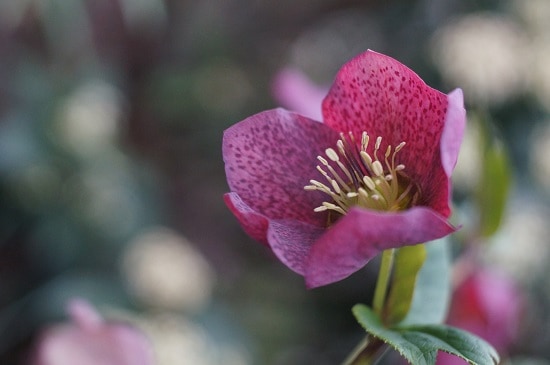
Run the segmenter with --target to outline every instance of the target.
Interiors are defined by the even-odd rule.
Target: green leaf
[[[499,363],[499,357],[495,350],[485,341],[467,332],[451,327],[443,325],[431,325],[385,328],[379,317],[367,305],[358,304],[353,307],[353,312],[358,321],[370,335],[380,339],[392,347],[413,365],[434,365],[438,351],[444,351],[459,357],[473,365],[494,365]]]
[[[352,310],[358,322],[363,326],[367,333],[375,337],[380,339],[395,349],[413,365],[432,365],[435,363],[437,352],[433,350],[429,351],[425,348],[421,348],[406,340],[400,333],[385,327],[378,316],[368,306],[361,304],[356,304]]]
[[[387,301],[386,314],[387,323],[394,324],[404,319],[411,307],[418,274],[426,258],[426,249],[424,243],[412,246],[406,246],[398,249],[395,258],[391,290]]]
[[[490,236],[498,230],[505,212],[506,203],[511,181],[511,173],[507,153],[502,143],[494,134],[490,134],[489,128],[486,125],[482,132],[484,146],[482,158],[481,176],[478,193],[478,201],[480,212],[480,234],[484,237]]]
[[[427,252],[427,257],[418,275],[410,310],[400,325],[435,324],[443,322],[446,317],[451,296],[451,263],[448,239],[443,238],[424,245]]]
[[[446,325],[427,325],[423,326],[412,326],[399,329],[406,340],[418,346],[427,346],[430,348],[434,347],[441,351],[447,352],[463,359],[473,365],[493,365],[499,363],[499,356],[495,349],[488,343],[482,339],[466,331]]]

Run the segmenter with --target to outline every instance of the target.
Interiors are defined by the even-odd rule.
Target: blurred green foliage
[[[220,151],[222,130],[253,113],[276,106],[269,86],[278,69],[288,65],[299,67],[320,84],[329,85],[337,69],[349,58],[369,47],[389,55],[411,67],[430,85],[446,92],[463,84],[446,78],[433,60],[432,40],[437,31],[456,18],[485,12],[514,19],[535,40],[545,39],[513,1],[416,0],[370,1],[306,0],[302,1],[186,0],[4,0],[0,2],[0,363],[24,363],[45,324],[64,319],[62,303],[72,296],[84,296],[100,307],[126,311],[146,319],[153,310],[131,293],[120,270],[120,260],[135,239],[155,226],[168,226],[183,236],[207,259],[218,276],[211,304],[198,314],[177,313],[200,324],[212,341],[235,343],[245,352],[245,363],[284,364],[330,364],[341,361],[361,336],[348,309],[357,302],[370,302],[376,269],[375,263],[345,281],[313,291],[306,291],[301,277],[289,272],[272,258],[261,245],[248,240],[222,202],[222,194],[227,190]],[[545,205],[550,195],[530,174],[543,168],[529,165],[531,128],[548,124],[549,107],[532,84],[502,105],[482,105],[505,137],[496,143],[491,129],[486,131],[479,196],[457,183],[457,211],[467,219],[463,229],[470,232],[469,216],[480,216],[480,228],[486,236],[504,227],[509,209],[505,196],[528,194]],[[517,345],[519,353],[550,359],[548,346],[536,342]],[[550,324],[550,312],[542,305],[538,324],[530,329],[544,339]],[[419,279],[437,286],[421,269]],[[465,60],[475,61],[477,54],[466,54]],[[480,212],[470,211],[479,202]]]

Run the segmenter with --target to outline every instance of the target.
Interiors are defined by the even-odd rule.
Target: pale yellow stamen
[[[381,162],[377,160],[372,163],[372,165],[373,171],[376,176],[381,176],[383,173],[383,168]]]
[[[317,169],[328,183],[322,183],[316,180],[310,180],[310,184],[303,188],[308,191],[319,191],[331,197],[332,202],[326,201],[313,210],[316,212],[333,211],[343,215],[347,212],[349,208],[355,205],[377,210],[384,210],[391,211],[404,209],[417,203],[420,193],[417,186],[413,186],[402,172],[406,167],[402,164],[396,164],[396,156],[404,147],[407,143],[401,142],[394,148],[390,145],[386,146],[382,161],[377,157],[382,143],[382,137],[377,136],[372,154],[367,152],[370,138],[366,132],[362,132],[359,144],[357,144],[354,136],[351,132],[346,135],[342,133],[336,143],[336,149],[328,147],[325,151],[326,158],[322,156],[316,157],[322,166],[318,165]]]

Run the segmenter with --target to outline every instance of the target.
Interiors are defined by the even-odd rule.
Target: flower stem
[[[394,258],[394,249],[389,249],[384,251],[383,250],[379,274],[377,280],[373,301],[373,309],[376,314],[378,314],[381,319],[383,319],[383,314],[387,291],[392,270]]]
[[[343,365],[374,365],[381,356],[385,350],[384,342],[376,338],[372,338],[368,334],[356,347],[344,361]]]
[[[389,249],[382,252],[381,263],[373,300],[373,309],[378,316],[383,320],[383,315],[388,288],[392,271],[394,259],[394,249]],[[377,338],[367,335],[354,349],[346,359],[342,365],[373,365],[382,355],[385,349],[384,342]]]

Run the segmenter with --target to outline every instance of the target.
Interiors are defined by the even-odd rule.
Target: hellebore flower
[[[462,281],[455,290],[448,317],[448,323],[454,326],[465,329],[483,338],[493,345],[500,352],[506,352],[518,338],[524,299],[519,289],[510,278],[494,270],[486,268],[478,268]]]
[[[285,265],[305,277],[306,285],[311,288],[335,282],[352,274],[383,250],[422,243],[442,237],[456,230],[447,220],[450,214],[450,176],[456,162],[465,122],[462,91],[458,89],[447,95],[427,86],[414,72],[390,57],[368,50],[342,66],[322,105],[323,119],[322,123],[283,109],[268,110],[250,117],[232,126],[224,132],[223,151],[227,180],[231,191],[224,196],[225,202],[249,235],[267,245]]]
[[[90,304],[80,299],[74,299],[68,305],[67,309],[72,320],[72,323],[54,325],[46,330],[39,341],[33,364],[38,365],[95,365],[99,364],[106,365],[154,365],[154,355],[151,345],[142,333],[131,327],[123,324],[105,322]]]
[[[500,353],[508,353],[514,343],[519,337],[521,317],[525,301],[519,289],[510,278],[489,268],[476,268],[461,281],[454,291],[447,322],[451,325],[468,331],[479,336],[489,342]],[[441,352],[438,356],[437,364],[445,365],[464,364],[464,360]]]

